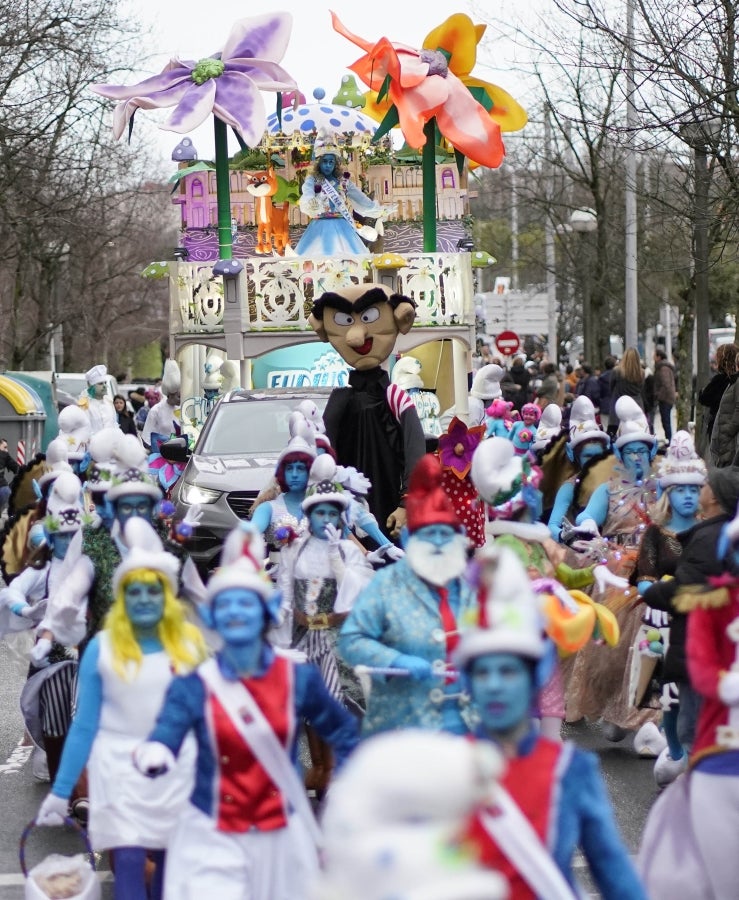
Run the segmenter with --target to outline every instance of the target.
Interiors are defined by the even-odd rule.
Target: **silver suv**
[[[184,517],[190,505],[200,504],[202,512],[201,520],[187,546],[200,570],[208,570],[217,565],[224,538],[242,520],[247,519],[252,503],[274,472],[278,455],[289,440],[288,419],[300,401],[312,398],[322,412],[330,393],[330,388],[319,389],[294,389],[237,390],[227,393],[215,406],[206,421],[192,453],[187,452],[188,462],[184,472],[174,489],[173,500],[177,506],[177,518]]]

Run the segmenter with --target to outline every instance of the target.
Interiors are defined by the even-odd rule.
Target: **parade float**
[[[484,27],[457,13],[428,34],[420,51],[382,38],[373,43],[350,33],[334,15],[333,28],[363,51],[329,103],[320,88],[309,104],[280,64],[291,33],[290,15],[278,12],[236,22],[221,53],[196,62],[173,59],[160,74],[132,86],[98,85],[97,92],[116,101],[113,132],[119,137],[132,126],[136,109],[175,107],[165,128],[185,135],[213,114],[216,160],[200,160],[190,138],[184,137],[174,150],[173,201],[180,209],[181,237],[175,261],[154,261],[143,270],[146,277],[169,279],[170,355],[179,361],[182,373],[183,415],[187,424],[199,425],[206,359],[216,354],[229,361],[241,386],[331,386],[346,376],[330,349],[298,349],[317,340],[308,320],[312,303],[325,291],[363,283],[380,283],[415,300],[418,308],[415,326],[398,344],[398,353],[413,351],[430,377],[425,387],[437,391],[443,409],[455,404],[459,416],[465,416],[470,351],[475,341],[473,266],[494,262],[487,252],[468,252],[468,165],[499,166],[505,154],[500,132],[518,130],[527,122],[524,110],[506,92],[471,75]],[[371,235],[363,251],[322,256],[294,253],[308,220],[297,202],[320,143],[330,144],[351,182],[383,209],[378,219],[354,221],[359,232]],[[267,116],[261,91],[277,93],[277,112]],[[229,157],[228,129],[236,136],[241,150]],[[274,364],[258,366],[257,361],[277,351]],[[339,212],[348,221],[347,204]]]

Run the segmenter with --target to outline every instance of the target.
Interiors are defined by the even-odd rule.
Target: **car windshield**
[[[203,455],[247,454],[251,456],[279,453],[289,440],[288,419],[299,401],[293,397],[272,397],[264,400],[239,400],[220,404],[214,412],[196,452]],[[328,398],[322,396],[314,398],[321,411]]]

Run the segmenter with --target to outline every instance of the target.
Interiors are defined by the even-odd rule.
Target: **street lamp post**
[[[589,208],[573,210],[569,220],[569,227],[580,236],[578,255],[582,296],[583,326],[583,338],[584,354],[586,361],[593,363],[595,357],[595,330],[592,313],[592,297],[591,290],[592,282],[585,258],[585,235],[596,231],[598,226],[596,211]]]

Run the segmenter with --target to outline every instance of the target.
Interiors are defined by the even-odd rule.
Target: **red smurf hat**
[[[442,470],[438,459],[430,454],[425,454],[413,470],[409,484],[409,489],[405,501],[408,531],[413,532],[427,525],[443,524],[450,525],[457,530],[461,529],[461,523],[448,496],[442,486]]]

